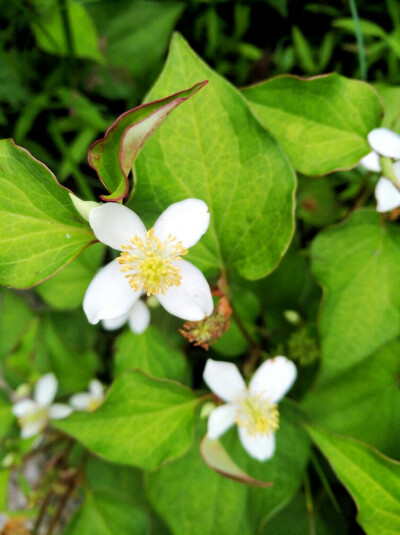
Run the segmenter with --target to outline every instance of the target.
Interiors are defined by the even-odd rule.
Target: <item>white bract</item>
[[[204,371],[203,378],[212,391],[221,399],[227,402],[213,410],[208,421],[208,436],[212,439],[217,439],[233,425],[237,424],[240,441],[249,455],[260,461],[265,461],[273,456],[275,449],[275,433],[279,424],[279,415],[277,403],[287,392],[295,381],[297,374],[296,366],[283,356],[278,356],[263,363],[255,373],[247,387],[237,367],[233,363],[208,360]]]
[[[371,131],[368,135],[368,140],[370,145],[373,150],[359,162],[367,169],[374,172],[381,172],[381,167],[379,158],[382,156],[396,160],[393,165],[393,169],[396,179],[398,188],[390,179],[382,176],[377,183],[375,190],[375,195],[377,202],[377,212],[388,212],[400,206],[400,135],[386,128],[379,128]]]
[[[24,399],[15,403],[12,409],[13,414],[18,418],[18,422],[21,428],[21,438],[27,438],[31,437],[42,431],[51,419],[61,419],[70,415],[73,409],[66,404],[52,403],[55,398],[58,385],[58,381],[53,373],[48,373],[40,378],[35,385],[34,395],[34,399]]]
[[[126,313],[116,318],[109,319],[105,319],[101,321],[103,328],[109,331],[113,331],[118,329],[128,322],[131,331],[136,334],[142,334],[147,328],[150,322],[150,311],[145,302],[139,299],[133,305]]]
[[[104,389],[102,383],[96,379],[92,379],[89,384],[89,391],[75,394],[70,398],[70,402],[73,407],[77,410],[91,412],[95,410],[103,403],[104,399]]]
[[[98,240],[120,252],[119,257],[101,269],[96,275],[87,289],[83,303],[84,310],[90,323],[95,324],[100,320],[114,319],[126,314],[139,299],[142,293],[155,296],[163,307],[170,313],[180,318],[191,321],[199,321],[210,315],[213,309],[213,303],[210,288],[201,271],[190,263],[182,259],[189,247],[194,246],[208,228],[210,216],[206,203],[198,199],[188,199],[169,206],[158,218],[153,228],[147,231],[143,223],[135,213],[123,205],[110,202],[92,209],[89,214],[89,222]]]

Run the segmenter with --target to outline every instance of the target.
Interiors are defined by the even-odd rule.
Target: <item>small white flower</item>
[[[58,385],[58,381],[53,373],[48,373],[40,378],[35,385],[34,395],[34,399],[24,399],[15,403],[12,409],[13,414],[17,417],[21,430],[21,438],[27,438],[31,437],[42,431],[51,419],[61,419],[70,415],[73,409],[65,404],[52,403],[55,398]]]
[[[371,131],[368,135],[368,139],[370,146],[374,150],[361,159],[360,163],[367,169],[374,172],[381,172],[381,167],[379,158],[382,156],[394,159],[393,169],[397,180],[397,186],[390,180],[382,176],[378,181],[375,190],[375,195],[377,202],[377,212],[388,212],[400,206],[400,135],[386,128],[378,128]]]
[[[145,332],[150,322],[150,311],[145,302],[139,299],[133,305],[126,313],[116,318],[102,320],[101,323],[104,329],[109,331],[113,331],[118,329],[128,322],[131,331],[136,334],[141,334]]]
[[[273,456],[275,449],[275,439],[274,432],[278,429],[279,415],[276,403],[284,396],[291,387],[297,376],[297,371],[295,365],[283,356],[278,356],[263,363],[255,373],[247,387],[237,367],[233,363],[215,361],[211,359],[207,361],[203,376],[204,380],[213,392],[221,399],[227,402],[213,410],[208,421],[208,436],[212,439],[217,439],[233,425],[237,424],[240,441],[249,455],[260,461],[265,461]]]
[[[126,314],[138,300],[143,292],[149,296],[153,294],[168,312],[180,318],[191,321],[199,321],[210,315],[213,309],[213,303],[210,288],[201,271],[190,263],[182,259],[188,248],[194,245],[207,230],[210,217],[207,206],[204,202],[198,199],[189,199],[170,205],[158,218],[153,228],[147,231],[141,220],[133,211],[122,205],[110,202],[91,210],[89,214],[89,222],[99,241],[121,252],[119,257],[101,269],[96,275],[87,289],[83,303],[84,310],[90,323],[95,324],[100,320],[114,319]]]
[[[95,410],[103,403],[104,399],[104,389],[102,383],[96,379],[92,379],[89,384],[89,391],[76,394],[71,397],[70,402],[73,407],[77,410],[91,412]]]

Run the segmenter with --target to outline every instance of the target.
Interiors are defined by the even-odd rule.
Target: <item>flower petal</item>
[[[129,326],[131,331],[136,334],[142,334],[147,328],[150,322],[150,311],[148,307],[142,300],[138,300],[133,306],[130,311],[129,316]]]
[[[199,199],[190,198],[183,201],[172,204],[159,216],[154,226],[154,234],[162,241],[167,240],[170,235],[180,241],[185,248],[189,248],[195,244],[207,230],[209,225],[210,217],[207,204],[203,201]]]
[[[15,403],[12,408],[12,413],[18,418],[25,416],[25,415],[33,412],[38,408],[38,404],[34,401],[29,399],[24,399]]]
[[[29,438],[34,436],[40,432],[46,427],[47,423],[47,419],[48,418],[44,417],[42,418],[37,420],[33,422],[30,422],[24,425],[21,429],[21,438]]]
[[[393,163],[393,170],[396,177],[397,183],[400,188],[400,161],[397,161]]]
[[[118,329],[122,327],[128,321],[129,317],[129,311],[124,314],[115,318],[111,318],[102,320],[101,324],[104,329],[108,331],[113,331]]]
[[[131,288],[128,281],[124,276],[120,269],[120,264],[114,260],[104,267],[100,269],[91,282],[86,292],[83,302],[83,308],[90,323],[95,324],[102,319],[109,319],[116,318],[126,313],[140,296],[140,292],[137,292]]]
[[[378,128],[372,130],[368,135],[368,141],[372,149],[379,154],[383,156],[398,159],[400,159],[400,136],[395,132],[386,128]]]
[[[146,233],[146,229],[140,218],[131,210],[125,206],[113,202],[109,202],[101,206],[90,210],[89,215],[89,223],[93,230],[95,235],[99,241],[113,248],[122,251],[122,245],[128,245],[131,239],[136,235],[143,239]]]
[[[278,402],[286,393],[291,387],[297,376],[297,369],[293,362],[282,356],[278,356],[264,362],[256,371],[249,384],[249,390],[252,392],[257,392],[262,393],[273,403]]]
[[[83,411],[87,410],[92,399],[93,395],[90,393],[84,392],[86,393],[79,393],[75,394],[70,398],[69,402],[72,406],[74,409]]]
[[[179,268],[182,279],[180,286],[173,286],[168,289],[164,295],[160,294],[156,296],[162,306],[170,313],[182,319],[190,321],[200,321],[213,312],[213,302],[209,284],[200,270],[192,264],[184,260],[171,262]]]
[[[237,408],[234,403],[228,403],[223,405],[222,405],[213,410],[209,417],[208,422],[208,429],[207,433],[210,439],[217,439],[231,427],[235,422]]]
[[[92,379],[89,384],[89,390],[95,397],[99,398],[103,398],[104,392],[104,388],[101,382],[97,379]]]
[[[41,377],[37,382],[35,386],[34,397],[35,401],[42,406],[47,406],[51,404],[55,397],[58,386],[58,382],[57,379],[53,373],[48,373]]]
[[[242,427],[238,427],[239,437],[242,444],[247,453],[252,457],[262,462],[272,457],[274,453],[275,449],[275,437],[273,433],[268,436],[265,434],[262,435],[258,434],[254,435],[250,435],[246,429]]]
[[[51,405],[49,408],[49,418],[52,419],[61,419],[65,418],[70,415],[73,411],[73,408],[67,405],[58,403]]]
[[[381,177],[378,182],[375,189],[375,195],[377,202],[377,206],[376,208],[378,212],[387,212],[396,208],[400,205],[400,190],[394,185],[392,181],[384,177]]]
[[[203,378],[211,390],[221,399],[228,402],[236,400],[246,389],[245,383],[238,369],[234,364],[229,362],[215,361],[211,359],[208,359],[203,374]]]
[[[361,159],[359,163],[366,169],[370,171],[377,172],[381,171],[381,167],[379,159],[379,154],[374,151],[371,151],[371,152]]]

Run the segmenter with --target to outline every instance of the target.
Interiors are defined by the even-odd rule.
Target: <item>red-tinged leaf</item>
[[[206,434],[200,442],[200,452],[204,461],[210,468],[223,476],[245,484],[251,486],[264,488],[272,486],[273,482],[266,482],[253,478],[238,467],[225,450],[220,441],[210,439]]]
[[[127,196],[129,189],[128,176],[141,149],[151,135],[174,109],[189,98],[207,84],[207,81],[202,81],[187,89],[174,94],[163,99],[150,102],[126,112],[119,117],[107,131],[105,137],[97,141],[90,147],[88,156],[91,167],[95,169],[100,179],[110,194],[100,196],[105,201],[119,201]]]

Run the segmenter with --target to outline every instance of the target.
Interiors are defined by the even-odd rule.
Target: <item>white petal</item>
[[[213,410],[209,417],[208,422],[208,431],[207,433],[210,439],[217,439],[231,427],[235,423],[235,419],[237,408],[235,404],[231,403],[226,404],[222,405]]]
[[[264,461],[272,457],[274,453],[275,449],[275,437],[272,432],[268,437],[266,434],[260,435],[261,434],[252,435],[248,434],[247,430],[242,427],[238,427],[238,429],[240,440],[244,448],[250,456],[260,461]]]
[[[371,151],[371,152],[361,159],[359,163],[365,168],[368,170],[375,172],[379,172],[381,169],[381,167],[379,159],[379,155],[375,151]]]
[[[25,416],[25,415],[33,412],[40,407],[38,405],[35,401],[29,399],[25,399],[20,401],[19,401],[13,405],[12,410],[12,412],[15,416],[19,418]]]
[[[67,405],[57,403],[52,405],[49,408],[49,418],[52,419],[62,419],[68,416],[73,412],[73,408]]]
[[[108,331],[113,331],[118,329],[122,327],[128,321],[129,317],[129,311],[124,314],[115,318],[105,319],[101,321],[101,324],[104,329]]]
[[[37,420],[33,422],[30,422],[22,427],[21,430],[21,438],[29,438],[36,435],[37,434],[45,428],[47,423],[47,418],[44,417],[44,418]]]
[[[376,208],[378,212],[387,212],[396,208],[400,205],[400,190],[394,185],[392,181],[384,177],[381,177],[378,182],[375,189],[375,195],[377,202],[377,208]]]
[[[80,393],[73,395],[70,399],[69,403],[70,403],[74,409],[78,410],[82,410],[84,411],[88,409],[89,405],[92,400],[92,394],[88,393]]]
[[[104,392],[104,388],[102,384],[99,380],[95,379],[94,379],[90,381],[89,385],[89,389],[92,394],[96,397],[99,398],[103,398]]]
[[[229,362],[215,361],[211,359],[208,359],[203,374],[203,378],[211,390],[221,399],[228,402],[236,400],[246,389],[245,383],[238,369],[234,364]]]
[[[389,157],[391,158],[400,159],[400,136],[396,133],[386,128],[378,128],[371,131],[368,135],[368,140],[371,147],[374,151],[383,156]]]
[[[150,311],[148,307],[142,300],[138,300],[133,306],[130,311],[129,316],[129,326],[132,332],[136,334],[142,334],[147,328],[150,322]]]
[[[125,206],[113,202],[109,202],[99,207],[89,211],[89,222],[98,240],[111,247],[118,250],[122,250],[122,245],[128,245],[131,239],[136,235],[143,239],[146,233],[146,229],[140,218],[131,210]]]
[[[172,204],[159,216],[154,226],[154,233],[161,241],[165,241],[170,235],[180,241],[185,248],[189,248],[197,242],[207,230],[209,225],[210,217],[207,204],[203,200],[190,198],[183,201]]]
[[[91,282],[86,292],[83,302],[83,308],[90,323],[95,324],[102,319],[116,318],[126,313],[140,296],[140,292],[134,291],[130,286],[128,281],[120,270],[121,266],[115,259],[104,267],[100,269]]]
[[[55,397],[58,386],[58,381],[53,373],[48,373],[40,378],[35,385],[34,398],[37,403],[43,406],[47,406],[51,404]]]
[[[281,355],[264,362],[256,371],[249,384],[249,390],[252,392],[257,392],[261,393],[273,403],[278,402],[292,386],[297,376],[297,370],[295,364]]]
[[[182,319],[192,321],[200,321],[213,312],[213,302],[209,284],[200,270],[192,264],[184,260],[171,262],[180,269],[180,273],[182,278],[180,286],[173,286],[166,291],[165,295],[160,294],[155,295],[163,307],[170,313]]]

